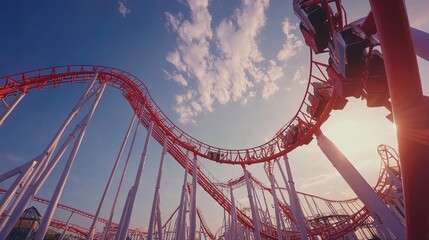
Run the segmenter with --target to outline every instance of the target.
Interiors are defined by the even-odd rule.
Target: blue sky
[[[297,21],[289,1],[250,0],[236,1],[201,1],[197,0],[167,1],[51,1],[5,1],[0,4],[0,76],[56,65],[83,64],[105,65],[125,70],[143,81],[156,102],[170,118],[191,135],[212,145],[228,148],[242,148],[258,145],[269,139],[295,113],[303,95],[308,72],[308,50],[297,27]],[[92,121],[61,201],[87,211],[94,212],[126,129],[132,116],[131,108],[116,89],[108,89]],[[44,148],[83,91],[84,86],[65,85],[58,88],[30,92],[0,129],[0,172],[4,172],[37,156]],[[383,109],[367,109],[363,100],[351,100],[344,111],[334,112],[322,129],[350,159],[372,185],[378,174],[379,161],[376,151],[377,144],[384,143],[395,146],[394,128],[384,117],[388,112]],[[298,190],[330,198],[343,198],[354,196],[313,141],[310,145],[298,149],[289,155]],[[152,140],[132,226],[146,227],[161,147]],[[164,218],[177,207],[183,169],[169,156],[166,161],[161,195]],[[429,32],[429,22],[426,16],[429,2],[409,0],[407,4],[411,24],[424,31]],[[203,164],[218,178],[225,181],[239,176],[242,172],[239,166],[228,166],[202,160]],[[215,229],[220,223],[219,207],[201,190],[199,200],[207,205],[201,209],[210,225]],[[369,8],[368,2],[344,1],[350,21],[366,16]],[[39,195],[47,198],[51,195],[55,181],[64,163],[61,163]],[[140,152],[136,151],[124,190],[131,186]],[[266,182],[263,164],[250,167],[254,175]],[[419,60],[422,76],[428,76],[428,64]],[[138,146],[142,146],[145,131],[140,132]],[[424,83],[425,94],[429,92],[428,84]],[[111,205],[111,197],[106,204]],[[102,217],[108,216],[105,210]]]

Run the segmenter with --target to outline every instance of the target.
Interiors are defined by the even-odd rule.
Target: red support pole
[[[394,119],[397,129],[398,148],[401,161],[404,194],[407,236],[409,240],[429,238],[429,209],[426,205],[429,201],[429,193],[425,188],[429,183],[429,163],[428,159],[429,153],[429,116],[427,99],[423,95],[416,57],[411,36],[408,18],[403,0],[370,0],[371,7],[381,45],[388,81]]]

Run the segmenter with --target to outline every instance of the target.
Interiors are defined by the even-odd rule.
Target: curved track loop
[[[65,83],[86,83],[97,74],[100,81],[105,82],[112,87],[119,89],[127,100],[146,128],[151,120],[155,122],[153,135],[162,146],[164,139],[154,136],[169,136],[169,146],[186,149],[201,157],[221,163],[236,164],[250,164],[269,161],[283,155],[299,146],[310,142],[313,134],[327,118],[336,98],[334,92],[328,82],[323,70],[327,65],[313,60],[310,50],[310,71],[308,84],[301,104],[297,112],[275,135],[272,139],[262,145],[246,149],[225,149],[209,145],[189,135],[172,122],[157,105],[150,95],[148,90],[142,82],[132,75],[124,71],[114,68],[91,65],[81,65],[63,66],[41,69],[13,75],[0,78],[0,99],[34,89],[42,89],[49,86],[56,87]],[[306,112],[307,106],[311,106],[307,99],[313,87],[320,83],[325,85],[329,89],[328,102],[321,115],[315,119]],[[286,141],[288,135],[293,135],[293,140]],[[168,152],[173,155],[170,147]]]
[[[33,89],[42,89],[49,86],[56,87],[65,83],[86,83],[97,74],[99,81],[106,82],[111,86],[121,91],[145,127],[149,126],[150,120],[155,122],[152,135],[161,145],[167,134],[169,141],[167,145],[168,151],[182,167],[185,167],[186,151],[191,151],[195,154],[218,162],[236,164],[249,164],[268,161],[283,155],[299,146],[310,142],[313,134],[327,118],[336,100],[336,96],[324,73],[324,69],[327,65],[313,60],[311,53],[311,61],[309,79],[303,100],[297,112],[292,119],[279,130],[271,140],[260,146],[248,149],[234,150],[217,148],[206,144],[188,135],[170,121],[153,100],[144,84],[132,75],[120,70],[106,67],[85,65],[56,67],[33,71],[0,78],[0,99]],[[211,180],[198,167],[197,178],[199,183],[205,191],[209,193],[227,212],[231,212],[232,208],[231,202],[225,194],[215,186]],[[308,99],[312,92],[314,93],[316,87],[323,86],[327,103],[316,119],[307,113],[307,107],[311,106]],[[362,210],[352,215],[341,223],[349,222],[348,226],[352,228],[368,217],[367,211]],[[252,219],[244,213],[242,209],[237,210],[237,219],[248,228],[253,229]],[[313,226],[312,235],[335,235],[333,231],[321,226]],[[261,234],[268,238],[276,238],[277,232],[272,226],[263,226]],[[291,221],[296,221],[290,209],[284,203],[280,205],[282,210]],[[190,162],[189,173],[192,174],[192,162]],[[292,141],[286,136],[293,135]]]

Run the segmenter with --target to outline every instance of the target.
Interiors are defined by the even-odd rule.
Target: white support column
[[[86,100],[96,81],[99,73],[96,73],[89,86],[79,100],[62,125],[44,151],[40,156],[36,157],[35,161],[37,162],[31,175],[27,181],[28,184],[24,185],[21,191],[21,193],[15,201],[17,205],[10,209],[12,210],[8,216],[8,219],[3,218],[2,223],[0,234],[0,239],[5,239],[25,209],[28,204],[43,184],[47,177],[45,169],[49,162],[52,153],[55,149],[57,145],[70,123],[77,114]]]
[[[157,180],[154,193],[153,202],[149,222],[147,240],[152,240],[153,231],[155,222],[155,220],[157,213],[157,209],[159,201],[159,193],[161,180],[163,169],[163,164],[165,156],[167,152],[168,136],[165,136],[163,148],[158,172]]]
[[[296,215],[299,226],[300,236],[301,234],[301,239],[308,239],[307,234],[306,223],[304,217],[295,188],[292,174],[288,160],[288,156],[284,156],[284,160],[288,177],[289,188],[290,190],[291,199],[293,199],[293,203],[295,214]]]
[[[261,191],[262,193],[265,206],[266,210],[265,209],[266,213],[266,217],[267,217],[270,224],[271,225],[273,225],[271,215],[269,212],[269,210],[265,195],[264,190],[263,188]]]
[[[43,217],[36,236],[35,240],[43,240],[52,218],[57,207],[57,205],[62,194],[64,187],[69,175],[75,160],[87,128],[91,120],[97,106],[106,87],[106,83],[103,83],[93,104],[89,112],[85,117],[83,122],[81,126],[81,129],[70,154],[59,181],[54,192],[47,209]]]
[[[8,107],[5,113],[1,116],[0,121],[0,126],[2,126],[2,124],[3,124],[5,120],[18,104],[23,98],[24,97],[26,93],[24,91],[12,104],[12,105]]]
[[[371,214],[374,219],[378,219],[389,228],[389,229],[397,239],[405,239],[405,226],[400,221],[375,192],[349,161],[333,143],[321,132],[316,136],[318,145],[322,151],[338,171],[343,178],[348,184],[364,204]]]
[[[129,224],[131,217],[133,207],[140,183],[143,171],[148,149],[149,143],[153,128],[154,124],[153,120],[151,120],[148,129],[143,151],[141,157],[140,163],[138,168],[134,184],[134,188],[130,197],[127,214],[124,219],[124,223],[122,231],[120,236],[119,239],[126,239],[126,237],[128,230]]]
[[[158,196],[157,207],[157,216],[156,221],[158,233],[158,239],[161,240],[163,239],[162,224],[161,217],[160,200]]]
[[[292,230],[293,231],[297,231],[297,229],[294,223],[289,219],[283,219],[283,217],[281,214],[281,209],[279,200],[279,197],[277,197],[277,202],[278,204],[280,217],[281,221],[280,221],[282,228],[286,231],[285,234],[286,239],[290,239],[289,235],[287,231],[287,225],[285,224],[289,224],[291,226]],[[281,188],[278,183],[276,179],[273,176],[272,180],[273,179],[274,188],[279,190],[280,196],[283,201],[283,204],[286,205],[287,208],[290,208],[290,206],[286,200],[283,193]]]
[[[115,239],[116,240],[121,240],[120,237],[122,234],[122,233],[124,226],[124,221],[125,217],[128,213],[127,214],[129,203],[130,198],[133,192],[134,187],[131,187],[131,188],[128,192],[126,200],[124,206],[123,211],[121,215],[120,221],[116,232]]]
[[[106,197],[108,193],[114,176],[119,162],[121,158],[130,133],[136,117],[135,113],[134,115],[124,138],[121,146],[110,175],[108,181],[106,185],[101,199],[99,204],[95,215],[88,233],[86,240],[92,240],[95,230],[95,226],[97,221],[99,217],[100,212],[103,205]]]
[[[181,228],[179,234],[179,239],[184,240],[188,239],[189,235],[189,228],[187,224],[187,215],[188,213],[188,218],[190,217],[189,215],[190,201],[189,199],[190,197],[187,191],[184,197],[184,201],[183,212],[181,222]]]
[[[253,196],[253,191],[252,186],[250,180],[250,174],[247,170],[243,164],[243,169],[245,178],[248,195],[250,207],[251,209],[252,217],[254,228],[254,236],[255,240],[261,240],[260,231],[260,225],[259,218],[258,209],[256,209],[255,202]]]
[[[138,122],[136,128],[135,128],[133,137],[128,153],[123,169],[119,183],[118,188],[116,192],[111,211],[109,219],[106,225],[106,231],[108,234],[111,224],[112,220],[114,215],[117,202],[122,186],[123,182],[126,172],[129,161],[131,157],[132,151],[134,147],[135,140],[137,135],[140,124],[138,120]],[[105,236],[103,240],[107,240],[107,236]]]
[[[246,228],[246,233],[245,231],[246,239],[249,240],[251,239],[250,233],[250,229]]]
[[[185,165],[185,169],[183,182],[181,196],[179,206],[178,219],[177,223],[177,227],[175,236],[175,240],[180,240],[185,238],[184,235],[184,224],[185,226],[184,219],[185,219],[184,215],[186,215],[186,204],[185,197],[187,196],[187,192],[186,188],[187,182],[188,173],[189,165],[189,156],[190,152],[191,151],[187,150],[185,156],[186,154]]]
[[[231,216],[232,215],[228,214],[228,232],[226,236],[227,236],[227,239],[233,239],[232,236],[232,231],[233,233],[232,226]],[[200,229],[201,231],[201,227],[200,225]]]
[[[3,197],[0,202],[0,215],[2,215],[6,208],[9,204],[15,194],[22,183],[22,182],[26,181],[28,177],[31,173],[36,163],[36,161],[32,161],[31,164],[25,164],[25,169],[21,169],[21,172],[19,176],[17,176],[15,180],[8,190],[3,196]]]
[[[59,240],[63,240],[67,231],[69,225],[72,217],[73,216],[73,212],[72,212],[69,217],[66,223],[66,225],[59,239]]]
[[[196,222],[196,211],[197,183],[197,169],[198,163],[197,156],[194,152],[193,171],[192,186],[190,210],[190,229],[189,240],[195,240]]]
[[[276,220],[277,235],[278,239],[283,239],[282,234],[282,224],[281,224],[283,221],[281,217],[278,200],[275,188],[274,175],[271,173],[269,176],[269,178],[271,186],[271,190],[273,198],[275,212]]]
[[[296,213],[294,213],[295,210],[294,203],[292,195],[290,191],[290,188],[285,174],[281,165],[279,161],[278,160],[276,161],[281,174],[285,184],[285,186],[288,192],[289,198],[289,203],[292,210],[296,218]],[[292,231],[297,231],[298,229],[298,228],[294,222],[292,221],[291,220],[291,225]],[[286,202],[284,198],[283,193],[280,191],[282,197],[286,204]]]
[[[14,202],[10,205],[8,212],[4,212],[2,216],[2,220],[0,223],[0,239],[5,238],[9,233],[21,215],[25,208],[34,196],[38,191],[51,172],[53,168],[62,156],[70,143],[74,138],[76,134],[80,131],[80,125],[78,125],[68,137],[61,147],[52,160],[52,162],[49,166],[43,173],[39,179],[37,179],[36,183],[32,183],[32,180],[35,180],[37,176],[35,176],[37,173],[37,166],[41,171],[41,160],[36,158],[36,164],[27,180],[26,180]]]
[[[0,183],[10,178],[15,176],[15,175],[23,173],[30,165],[32,165],[35,160],[32,160],[20,166],[6,172],[1,175],[0,176]]]
[[[230,240],[228,239],[227,230],[226,214],[226,210],[224,208],[223,210],[223,219],[222,224],[223,228],[222,232],[223,230],[223,235],[225,240]]]
[[[237,216],[235,201],[235,199],[233,193],[233,189],[231,185],[230,190],[231,203],[232,211],[231,209],[232,217],[232,225],[231,223],[233,230],[232,228],[233,236],[232,234],[232,239],[238,239],[237,224],[238,223]]]
[[[80,131],[80,122],[64,142],[51,161],[47,166],[43,166],[45,161],[49,160],[50,157],[43,153],[34,159],[36,163],[31,173],[25,182],[22,186],[20,192],[16,198],[14,202],[9,209],[9,213],[15,215],[21,215],[25,208],[28,204],[41,187],[56,165],[77,133]],[[15,211],[20,212],[15,214]],[[4,221],[7,218],[3,218]],[[2,229],[1,225],[0,229]]]

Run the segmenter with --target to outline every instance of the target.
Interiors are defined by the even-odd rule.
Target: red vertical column
[[[407,239],[429,239],[429,210],[427,206],[429,201],[429,193],[427,189],[429,182],[429,116],[428,105],[423,95],[416,57],[410,33],[410,28],[405,6],[403,0],[370,0],[371,7],[380,41],[386,69],[394,119],[397,129],[397,134],[399,153],[401,160],[403,182],[407,233]]]

